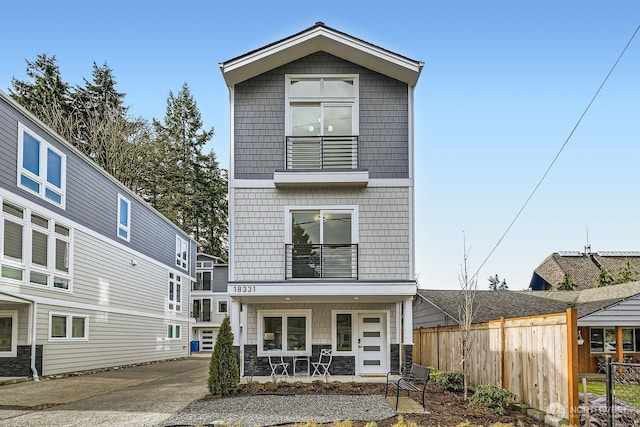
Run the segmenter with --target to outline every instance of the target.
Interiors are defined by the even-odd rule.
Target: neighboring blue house
[[[231,324],[244,375],[269,375],[268,355],[284,356],[289,363],[317,361],[321,349],[332,349],[331,374],[379,375],[396,368],[412,359],[412,299],[416,293],[414,244],[414,89],[424,64],[318,23],[300,32],[219,64],[230,91],[231,149],[229,192],[230,243],[228,292],[231,298]]]
[[[189,293],[191,281],[195,279],[196,243],[179,229],[5,94],[0,92],[0,283],[0,377],[45,375],[189,356]]]

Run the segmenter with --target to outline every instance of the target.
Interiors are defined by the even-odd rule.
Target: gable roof
[[[505,318],[523,317],[541,315],[563,312],[570,308],[576,308],[579,319],[601,310],[607,309],[640,294],[640,282],[629,283],[604,287],[587,289],[580,291],[501,291],[477,290],[475,296],[475,303],[477,307],[477,312],[474,322],[478,323]],[[459,307],[464,295],[463,290],[438,290],[418,289],[418,296],[428,301],[459,323]]]
[[[614,278],[627,260],[636,272],[640,274],[640,252],[631,251],[601,252],[597,253],[583,252],[575,252],[555,252],[545,259],[534,271],[529,287],[534,290],[542,290],[555,289],[563,281],[566,274],[570,274],[576,285],[576,290],[582,290],[596,287],[596,281],[602,268]]]
[[[300,32],[219,64],[226,83],[229,87],[300,58],[319,51],[323,51],[411,85],[416,84],[424,63],[409,58],[380,47],[327,26],[321,21]]]

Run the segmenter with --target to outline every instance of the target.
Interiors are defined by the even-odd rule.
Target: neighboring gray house
[[[316,361],[322,348],[334,351],[330,373],[358,375],[383,374],[412,357],[412,300],[416,290],[414,255],[414,89],[424,64],[318,23],[308,29],[219,64],[230,91],[231,153],[229,188],[230,247],[228,292],[231,298],[231,324],[243,374],[269,375],[268,355],[277,355],[292,363],[296,357],[298,373],[310,359]]]
[[[219,257],[198,252],[196,266],[196,280],[192,282],[191,295],[192,341],[197,342],[196,347],[191,349],[195,351],[211,352],[213,350],[219,329],[224,318],[229,315],[229,300],[227,292],[228,276],[228,265]]]
[[[598,277],[603,270],[611,277],[615,278],[627,261],[633,270],[640,276],[640,251],[608,251],[592,252],[588,246],[584,252],[574,251],[566,251],[556,252],[547,257],[534,271],[529,287],[532,290],[555,290],[564,281],[565,275],[569,275],[576,285],[575,291],[596,287]]]
[[[188,300],[190,284],[195,275],[196,243],[179,229],[5,94],[0,92],[0,283],[0,377],[45,375],[188,356],[189,324]]]

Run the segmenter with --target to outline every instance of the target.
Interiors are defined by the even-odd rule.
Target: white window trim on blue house
[[[126,241],[130,241],[131,219],[131,204],[129,200],[120,194],[118,194],[117,224],[117,236],[122,239]]]
[[[18,187],[37,195],[41,198],[64,209],[66,204],[66,156],[61,152],[28,128],[23,123],[18,123],[18,154],[17,183]],[[37,150],[28,155],[26,151],[25,136],[28,140],[37,143]],[[58,166],[54,168],[54,162],[59,162]],[[31,157],[37,153],[37,160]]]
[[[176,266],[184,270],[188,270],[189,262],[189,245],[187,240],[183,238],[176,234]]]

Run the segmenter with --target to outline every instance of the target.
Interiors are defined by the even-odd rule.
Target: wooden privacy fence
[[[507,389],[517,395],[522,403],[562,418],[567,418],[571,425],[577,425],[578,406],[577,378],[578,374],[577,355],[577,324],[575,308],[564,313],[520,318],[512,318],[474,324],[469,332],[470,354],[465,358],[471,386],[492,385]],[[445,371],[461,371],[461,332],[459,326],[414,329],[413,362]]]

